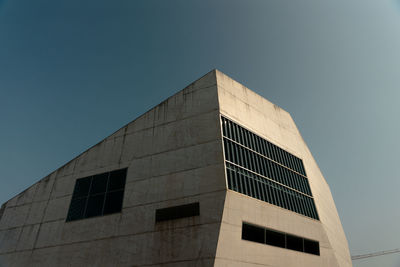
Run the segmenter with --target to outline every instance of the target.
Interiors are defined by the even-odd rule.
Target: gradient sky
[[[0,169],[1,173],[0,202],[6,201],[149,109],[214,68],[220,70],[291,113],[331,188],[352,254],[400,248],[400,176],[398,172],[400,144],[400,2],[393,0],[334,0],[190,1],[137,1],[131,0],[103,1],[0,0]],[[400,253],[353,262],[355,267],[400,266]]]

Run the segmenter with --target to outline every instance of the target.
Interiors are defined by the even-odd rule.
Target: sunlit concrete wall
[[[347,242],[330,190],[315,161],[302,138],[290,114],[217,70],[218,99],[221,113],[232,120],[302,159],[303,161],[317,209],[320,217],[320,221],[298,214],[262,201],[251,198],[239,193],[229,190],[227,192],[216,256],[216,266],[280,266],[284,267],[295,266],[319,267],[324,266],[351,266],[351,262]],[[321,256],[312,255],[299,252],[241,240],[242,221],[251,223],[310,239],[319,241]]]

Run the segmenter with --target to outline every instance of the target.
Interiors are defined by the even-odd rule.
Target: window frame
[[[74,189],[71,198],[66,219],[65,221],[68,222],[97,217],[104,216],[121,212],[122,210],[126,184],[126,180],[128,168],[123,168],[115,170],[101,173],[76,179]],[[100,186],[100,190],[92,192],[94,183],[100,183],[96,186]],[[82,183],[89,183],[89,187],[84,189],[82,194],[82,188],[80,187]],[[111,188],[114,178],[118,186]],[[80,200],[85,202],[79,205],[73,207],[74,203],[79,203]],[[102,197],[103,199],[96,203],[93,201],[97,198]],[[107,176],[105,183],[100,180]],[[88,210],[88,209],[92,203],[93,205],[92,209]],[[78,211],[79,215],[75,216],[74,212]],[[106,206],[109,210],[106,211]]]

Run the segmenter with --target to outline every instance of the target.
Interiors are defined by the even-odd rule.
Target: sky
[[[218,69],[284,109],[290,112],[330,186],[349,244],[351,254],[355,255],[378,251],[400,248],[400,193],[400,176],[398,171],[400,143],[400,0],[327,0],[175,1],[136,1],[132,0],[104,1],[0,0],[0,182],[0,202],[3,203],[157,104],[214,68]],[[400,253],[353,262],[355,267],[400,266]]]

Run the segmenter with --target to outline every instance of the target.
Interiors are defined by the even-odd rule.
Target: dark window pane
[[[266,229],[266,244],[283,248],[285,248],[285,234],[273,231]]]
[[[236,178],[236,176],[234,172],[235,171],[229,170],[230,172],[231,177],[232,181],[232,187],[233,187],[232,189],[236,191],[238,191],[238,182]]]
[[[300,164],[300,173],[305,176],[306,176],[305,169],[304,168],[303,161],[300,159],[299,158]]]
[[[278,247],[285,248],[297,251],[304,252],[316,255],[320,255],[319,246],[319,242],[306,239],[285,233],[253,225],[246,223],[242,223],[242,239],[251,241],[259,243],[262,243]]]
[[[67,221],[69,221],[81,219],[84,217],[84,212],[87,198],[80,198],[76,199],[72,199],[69,210],[67,218]]]
[[[303,240],[302,238],[286,234],[286,246],[289,250],[290,249],[303,252]]]
[[[105,203],[104,210],[104,214],[109,214],[117,212],[120,212],[122,208],[123,196],[123,190],[119,191],[118,191],[107,193]]]
[[[114,171],[110,173],[110,179],[108,187],[108,191],[123,189],[125,186],[126,175],[127,169],[123,169],[115,171]]]
[[[105,193],[106,190],[108,177],[109,173],[102,173],[104,174],[100,174],[93,176],[92,185],[91,184],[90,194]]]
[[[172,220],[187,217],[197,216],[200,215],[199,204],[197,201],[196,203],[192,203],[184,205],[176,206],[167,208],[157,209],[156,212],[156,222],[158,222],[168,220]]]
[[[238,183],[238,191],[236,192],[242,193],[244,192],[244,188],[243,181],[242,177],[235,171],[235,175],[237,179]]]
[[[83,197],[88,195],[90,187],[91,179],[91,177],[87,177],[85,178],[81,178],[76,180],[75,188],[74,189],[73,198]]]
[[[304,239],[304,252],[316,255],[320,255],[319,246],[319,242],[314,241],[310,240]]]
[[[227,169],[227,174],[228,188],[231,189],[233,188],[232,184],[233,184],[231,172],[231,170]]]
[[[222,124],[223,134],[225,137],[227,134],[226,125],[227,127],[226,123],[227,124],[225,119],[221,117]]]
[[[88,217],[90,217],[102,215],[102,211],[103,207],[105,194],[101,194],[101,195],[90,196],[88,199],[88,201],[85,215],[86,219]]]
[[[259,243],[265,243],[265,229],[263,228],[247,224],[243,224],[242,229],[242,239]]]

